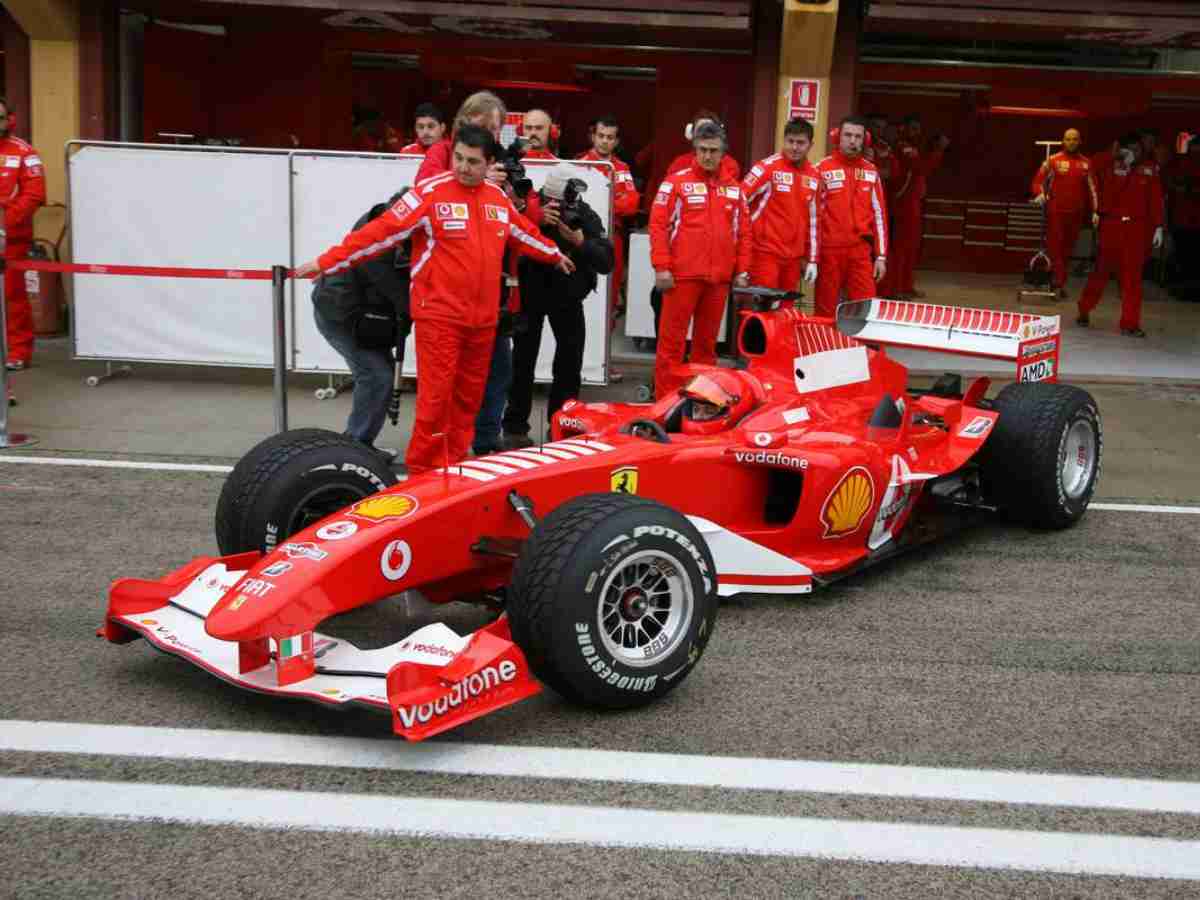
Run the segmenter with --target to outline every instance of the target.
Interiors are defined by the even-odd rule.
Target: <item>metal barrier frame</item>
[[[73,256],[75,247],[70,162],[74,153],[86,147],[106,147],[184,152],[250,154],[286,157],[288,169],[288,199],[289,269],[295,268],[295,172],[293,161],[296,156],[395,160],[399,154],[346,151],[231,147],[220,145],[184,145],[71,139],[64,143],[64,165],[66,184],[66,204],[68,211],[68,235]],[[112,362],[237,368],[264,369],[266,365],[235,363],[179,361],[130,357],[82,357],[78,356],[74,274],[70,274],[70,344],[72,359],[105,362],[111,368]],[[289,283],[285,321],[286,369],[299,374],[347,374],[349,369],[299,369],[294,365],[297,353],[295,327],[288,328],[288,322],[294,323],[296,315],[296,279],[285,279]],[[560,163],[605,170],[614,189],[610,190],[608,207],[609,237],[613,235],[613,210],[615,194],[614,167],[609,162],[561,159],[557,160],[527,160],[528,167],[547,167]],[[599,384],[608,384],[612,366],[611,353],[612,322],[609,310],[610,298],[606,295],[603,322],[604,378]],[[278,359],[271,365],[278,369]],[[282,417],[286,422],[286,409]]]

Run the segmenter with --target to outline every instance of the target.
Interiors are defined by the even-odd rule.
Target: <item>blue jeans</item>
[[[347,323],[327,319],[314,307],[314,320],[318,330],[328,342],[345,360],[354,380],[351,411],[344,434],[368,445],[373,445],[385,422],[392,389],[394,368],[390,351],[364,348],[357,346]]]
[[[497,334],[495,341],[482,407],[476,418],[472,449],[477,456],[503,449],[501,442],[501,423],[513,374],[512,351],[512,341],[510,336]]]

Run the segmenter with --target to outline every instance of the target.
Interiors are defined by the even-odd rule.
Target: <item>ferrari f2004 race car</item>
[[[837,321],[806,317],[762,294],[740,311],[737,368],[684,367],[680,388],[650,404],[569,402],[552,420],[552,440],[537,447],[494,454],[414,475],[401,484],[370,450],[332,432],[305,428],[266,439],[239,462],[224,486],[215,515],[220,557],[200,557],[157,582],[124,578],[113,585],[101,634],[114,643],[142,637],[242,688],[339,705],[358,703],[390,712],[395,732],[409,739],[425,738],[550,687],[569,700],[601,708],[639,707],[677,687],[698,663],[714,630],[720,599],[739,594],[801,594],[931,539],[970,519],[1004,513],[1046,530],[1068,526],[1084,515],[1100,472],[1102,435],[1099,411],[1087,391],[1058,383],[1059,326],[1056,318],[877,300],[841,305]],[[491,623],[467,636],[435,622],[389,645],[366,650],[318,629],[332,617],[404,591],[418,591],[434,603],[469,598],[495,611]],[[887,346],[905,346],[1011,360],[1018,379],[989,400],[989,379],[942,376],[930,389],[915,390]]]

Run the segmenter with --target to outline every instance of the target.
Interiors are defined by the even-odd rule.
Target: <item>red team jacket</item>
[[[754,249],[785,259],[816,258],[819,250],[817,203],[820,175],[816,167],[807,161],[798,167],[780,153],[759,161],[752,167],[743,182],[749,208]]]
[[[1084,155],[1059,152],[1048,158],[1037,171],[1032,183],[1032,193],[1036,196],[1042,193],[1049,179],[1050,208],[1063,212],[1077,212],[1088,208],[1097,209],[1097,197],[1090,161]]]
[[[43,165],[37,152],[27,142],[15,137],[0,140],[0,204],[4,209],[5,227],[8,242],[15,244],[30,243],[33,237],[33,213],[45,203],[46,195]]]
[[[653,202],[649,225],[652,267],[657,271],[669,270],[676,280],[693,279],[714,283],[730,282],[734,275],[749,271],[751,259],[751,236],[747,204],[740,182],[722,172],[708,173],[696,164],[668,175],[661,185]]]
[[[614,156],[604,159],[593,149],[577,157],[580,161],[607,161],[613,165],[613,215],[619,220],[636,214],[640,204],[640,197],[635,186],[630,168],[626,163]]]
[[[451,172],[420,183],[385,213],[351,234],[338,246],[321,255],[317,262],[323,274],[331,274],[381,253],[412,235],[413,240],[411,278],[411,315],[414,321],[442,320],[473,329],[496,325],[505,244],[542,262],[553,264],[562,256],[554,243],[546,241],[535,226],[515,210],[503,190],[487,182],[473,188],[463,187]]]
[[[1156,165],[1141,163],[1135,165],[1126,174],[1122,174],[1114,161],[1103,169],[1095,172],[1099,202],[1098,207],[1102,220],[1135,221],[1144,223],[1150,232],[1163,223],[1163,199],[1161,182]]]
[[[900,164],[899,178],[900,182],[894,192],[896,202],[917,204],[927,195],[927,179],[940,165],[944,156],[944,150],[937,148],[922,153],[917,146],[906,140],[900,140],[898,144],[898,157]]]
[[[427,148],[418,141],[406,145],[399,150],[400,154],[420,155],[423,156],[427,153]]]
[[[872,163],[860,157],[852,160],[836,151],[815,165],[821,177],[818,201],[820,225],[820,247],[824,251],[853,247],[865,240],[873,241],[876,256],[886,256],[888,251],[887,214],[882,185],[878,170]]]

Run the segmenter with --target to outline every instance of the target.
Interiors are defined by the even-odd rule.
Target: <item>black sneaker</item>
[[[530,438],[528,434],[505,432],[503,439],[505,449],[522,449],[534,446],[534,441]]]
[[[1088,327],[1090,324],[1090,320],[1089,316],[1085,315],[1079,315],[1076,320],[1076,324],[1082,327]]]
[[[1145,332],[1140,328],[1136,328],[1132,329],[1122,329],[1122,335],[1138,338],[1146,338],[1147,336]]]

